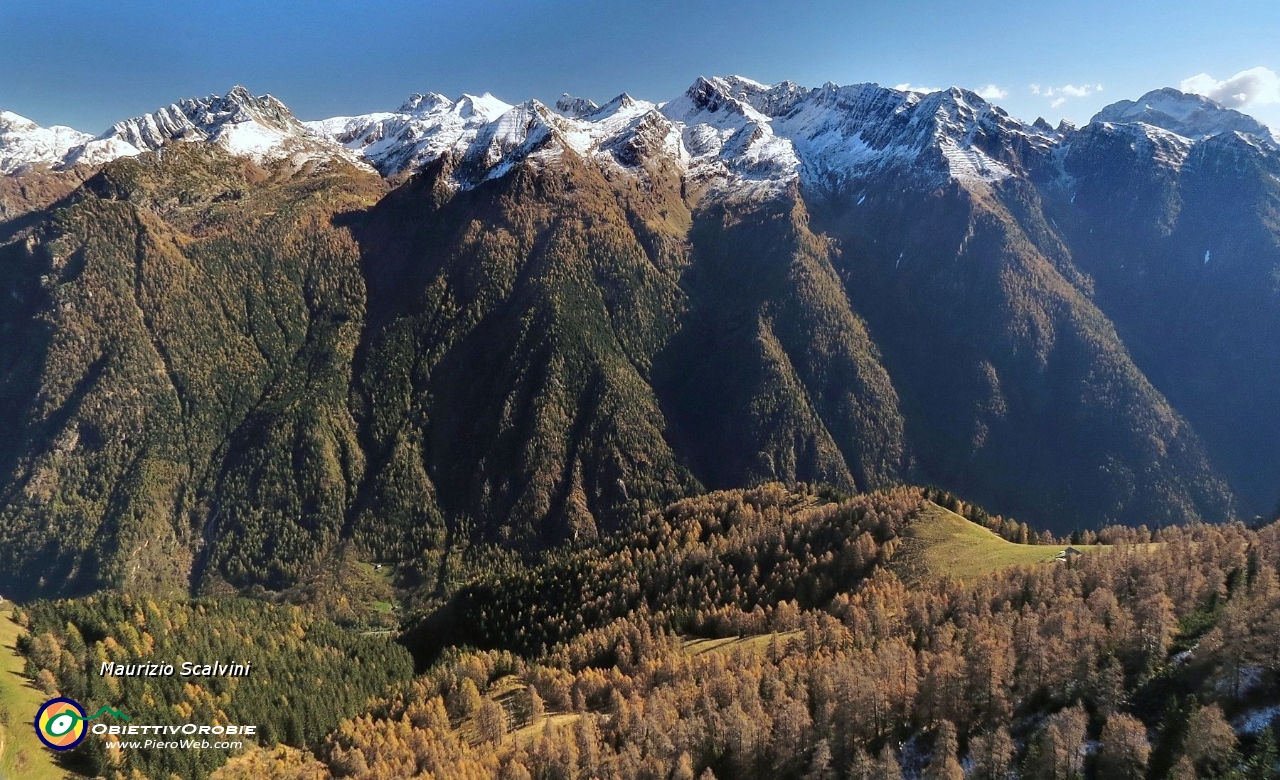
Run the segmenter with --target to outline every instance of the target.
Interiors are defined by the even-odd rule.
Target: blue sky
[[[304,119],[391,109],[415,91],[492,93],[509,102],[554,98],[566,91],[603,102],[622,91],[657,102],[677,96],[697,76],[737,73],[770,83],[790,79],[812,87],[824,82],[983,88],[1016,117],[1085,122],[1100,106],[1162,86],[1195,85],[1280,128],[1280,4],[1273,0],[1009,2],[794,0],[787,2],[684,0],[615,1],[405,0],[109,0],[0,0],[0,106],[44,124],[66,124],[92,132],[186,96],[225,92],[234,83],[278,96]]]

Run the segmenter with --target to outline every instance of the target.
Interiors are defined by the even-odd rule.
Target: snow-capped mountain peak
[[[564,93],[555,105],[556,110],[565,115],[574,118],[582,118],[594,112],[600,108],[595,102],[589,99],[573,96],[568,93]]]
[[[310,132],[282,102],[270,95],[255,96],[243,86],[237,85],[222,96],[186,99],[148,114],[116,123],[100,140],[119,140],[141,150],[155,150],[175,141],[205,141],[221,146],[230,153],[251,158],[258,162],[291,159],[296,165],[310,160],[349,156],[337,145]]]
[[[92,136],[63,126],[43,127],[24,117],[8,111],[0,111],[0,174],[10,174],[33,166],[42,165],[54,166],[59,164],[72,149],[90,140]]]
[[[405,100],[397,110],[397,112],[406,114],[417,113],[428,113],[447,105],[451,106],[453,102],[443,95],[434,92],[425,94],[416,93]]]
[[[720,77],[700,77],[685,93],[690,96],[701,95],[731,98],[749,106],[766,117],[778,117],[792,110],[798,102],[812,91],[791,81],[786,81],[770,86],[746,77],[734,75]]]
[[[394,112],[380,112],[348,117],[339,117],[303,123],[308,132],[317,137],[332,140],[372,165],[385,176],[419,168],[452,150],[465,149],[478,136],[482,129],[512,110],[512,106],[486,92],[480,96],[464,94],[453,101],[437,93],[417,94],[410,97]]]
[[[24,117],[9,111],[0,111],[0,132],[29,132],[40,128],[35,122]]]
[[[486,91],[483,95],[479,96],[464,94],[455,102],[454,107],[457,114],[465,119],[476,118],[485,121],[494,121],[514,107],[500,100]]]
[[[1239,132],[1268,140],[1273,138],[1271,131],[1255,119],[1203,96],[1184,92],[1171,88],[1163,88],[1146,93],[1136,101],[1124,100],[1105,107],[1093,117],[1092,122],[1105,122],[1115,124],[1141,123],[1166,130],[1192,140],[1199,140],[1225,132]]]
[[[750,80],[734,78],[730,79],[718,77],[711,78],[699,77],[685,92],[681,97],[663,104],[662,112],[670,118],[688,123],[706,122],[713,124],[721,124],[725,122],[752,121],[766,122],[769,118],[753,107],[748,99],[753,87],[763,91],[766,87]]]

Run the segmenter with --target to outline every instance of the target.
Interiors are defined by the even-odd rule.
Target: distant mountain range
[[[934,483],[1033,524],[1056,528],[1214,521],[1271,512],[1280,493],[1280,148],[1267,126],[1202,97],[1165,89],[1107,107],[1083,128],[1021,122],[970,91],[906,92],[870,85],[806,87],[701,77],[682,96],[658,105],[622,95],[602,105],[580,98],[509,105],[491,96],[415,95],[393,111],[302,123],[279,100],[237,88],[121,122],[99,137],[2,113],[0,120],[0,382],[0,588],[59,594],[110,585],[165,592],[290,584],[336,547],[351,544],[373,558],[436,560],[443,549],[475,538],[532,548],[610,532],[627,516],[706,489],[780,481],[822,482],[850,492],[898,482]]]
[[[386,177],[412,172],[446,155],[483,163],[485,175],[535,152],[573,152],[624,166],[634,165],[625,148],[639,136],[667,144],[650,150],[676,159],[696,178],[738,173],[730,183],[741,187],[746,181],[788,182],[794,179],[820,186],[894,166],[913,165],[923,173],[992,181],[1026,172],[1036,157],[1018,145],[1043,153],[1070,147],[1078,131],[1066,122],[1054,129],[1042,120],[1026,125],[969,91],[955,88],[931,93],[887,89],[874,84],[808,89],[789,81],[770,87],[739,76],[698,79],[681,97],[658,105],[622,94],[605,105],[566,95],[552,108],[534,99],[514,107],[490,95],[463,95],[455,101],[436,93],[413,95],[394,111],[302,122],[270,94],[256,97],[240,85],[224,95],[184,100],[144,116],[123,120],[98,137],[64,127],[43,128],[11,112],[0,113],[0,173],[10,174],[43,166],[61,170],[80,164],[95,165],[157,149],[177,140],[203,140],[258,161],[340,158],[368,163]],[[1089,125],[1129,125],[1149,139],[1161,139],[1160,129],[1180,138],[1183,146],[1225,133],[1240,133],[1274,149],[1278,138],[1253,118],[1203,97],[1166,88],[1104,107]]]

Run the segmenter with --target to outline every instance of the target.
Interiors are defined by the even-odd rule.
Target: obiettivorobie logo
[[[106,737],[109,741],[106,746],[124,749],[212,749],[235,750],[244,747],[244,741],[175,739],[163,740],[158,737],[194,736],[217,738],[227,736],[257,736],[257,725],[203,725],[192,723],[160,725],[137,725],[127,714],[108,706],[102,706],[93,716],[87,716],[83,707],[72,698],[55,698],[46,702],[40,707],[34,722],[37,735],[44,744],[53,750],[64,751],[77,747],[89,733]],[[129,725],[98,723],[88,726],[89,722],[108,714],[120,721],[127,721]],[[137,741],[124,741],[123,737],[144,736],[153,738]]]
[[[35,730],[40,740],[51,749],[58,751],[70,750],[82,742],[88,731],[87,723],[106,714],[128,722],[130,717],[111,707],[103,706],[92,716],[86,716],[85,711],[77,701],[67,698],[56,698],[45,702],[38,711],[34,721]]]

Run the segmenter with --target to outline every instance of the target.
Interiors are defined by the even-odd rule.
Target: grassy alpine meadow
[[[18,638],[26,632],[14,619],[12,602],[0,605],[0,780],[18,780],[25,777],[34,780],[65,780],[73,775],[59,766],[54,759],[55,754],[41,743],[35,733],[32,722],[41,704],[51,697],[36,688],[34,682],[23,675],[26,660],[18,650]]]
[[[1057,555],[1067,549],[1067,545],[1018,544],[1003,538],[991,531],[949,510],[930,502],[912,522],[893,558],[893,568],[905,581],[916,581],[931,577],[951,577],[959,579],[971,579],[1010,567],[1054,563]],[[1097,546],[1078,546],[1080,552],[1094,552]]]

